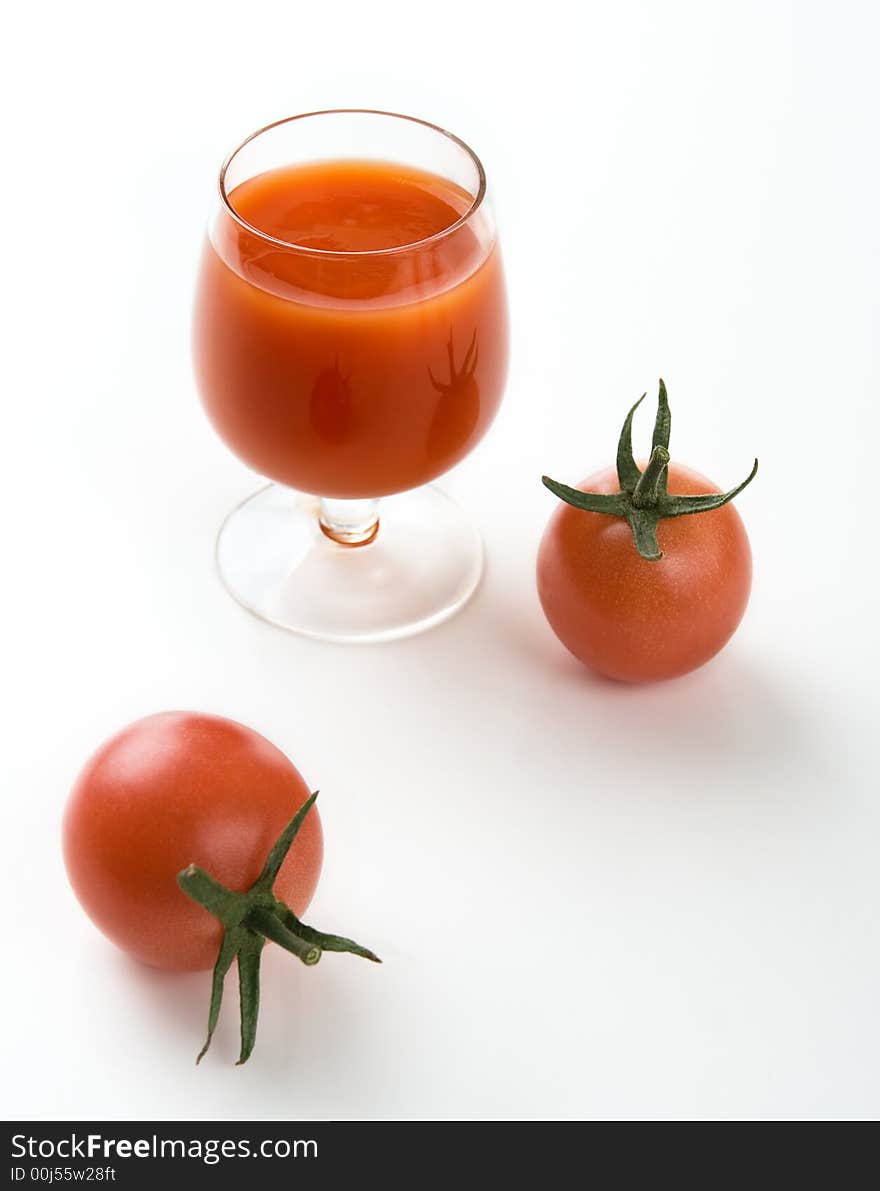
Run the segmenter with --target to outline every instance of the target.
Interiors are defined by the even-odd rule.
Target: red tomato
[[[739,624],[747,605],[751,582],[751,551],[742,521],[732,503],[708,512],[663,519],[656,530],[663,558],[648,562],[636,551],[630,526],[622,518],[587,511],[559,502],[541,541],[537,566],[538,593],[548,621],[563,644],[587,666],[614,679],[637,682],[676,677],[704,664],[724,646]],[[674,495],[695,495],[720,490],[688,467],[668,464],[668,491]],[[581,490],[610,494],[619,492],[618,474],[611,467],[578,485]]]
[[[147,964],[186,971],[213,967],[223,932],[219,922],[178,888],[177,873],[195,862],[232,890],[243,891],[255,881],[275,840],[311,792],[298,771],[282,752],[255,731],[225,718],[189,712],[165,712],[134,722],[103,745],[85,766],[71,793],[63,821],[64,859],[73,889],[89,917],[111,941]],[[310,903],[320,875],[324,842],[318,810],[311,808],[275,880],[274,891],[299,917]]]

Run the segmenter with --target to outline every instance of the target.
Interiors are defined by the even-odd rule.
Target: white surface
[[[853,3],[444,5],[336,3],[316,18],[308,5],[255,4],[21,5],[7,21],[3,85],[4,333],[2,878],[4,903],[2,1112],[39,1117],[877,1116],[880,1107],[879,797],[876,783],[878,335],[877,5]],[[297,110],[350,104],[404,109],[450,126],[485,157],[507,252],[515,346],[508,396],[493,433],[446,485],[481,518],[490,559],[484,585],[464,614],[424,637],[380,647],[331,647],[288,636],[250,618],[225,594],[212,569],[213,536],[225,512],[258,484],[214,437],[197,403],[188,358],[190,290],[219,160],[252,127]],[[212,1053],[195,1069],[207,1009],[208,977],[156,975],[129,962],[92,929],[68,890],[58,854],[60,810],[78,767],[105,736],[138,715],[176,706],[223,712],[263,730],[321,790],[328,857],[312,918],[373,945],[387,961],[380,969],[332,955],[311,972],[267,953],[260,1035],[252,1062],[235,1070],[236,1002],[231,994]],[[572,482],[611,460],[622,413],[662,372],[671,390],[674,456],[732,485],[759,453],[762,473],[739,503],[754,545],[756,585],[744,626],[724,655],[692,678],[647,690],[593,682],[550,636],[533,594],[534,549],[553,502],[537,480],[543,469]]]

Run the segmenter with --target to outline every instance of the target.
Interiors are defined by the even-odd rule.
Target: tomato
[[[652,458],[640,468],[631,457],[630,430],[634,406],[624,424],[616,467],[599,472],[574,489],[545,478],[544,483],[561,498],[542,537],[537,560],[537,584],[540,601],[550,626],[565,646],[585,665],[608,677],[630,683],[678,677],[706,662],[724,646],[740,623],[749,598],[752,570],[750,545],[742,520],[730,501],[754,476],[757,464],[746,482],[726,495],[697,472],[668,461],[669,414],[662,382]]]
[[[189,712],[165,712],[137,721],[107,741],[90,759],[76,781],[62,823],[64,859],[73,889],[89,917],[108,938],[138,959],[161,968],[188,970],[211,968],[217,956],[223,930],[217,919],[183,893],[176,880],[180,871],[193,862],[236,891],[244,891],[258,878],[272,844],[311,792],[299,772],[281,751],[253,730],[226,718]],[[322,830],[317,808],[310,808],[275,880],[274,893],[299,916],[308,906],[319,880],[323,850]]]

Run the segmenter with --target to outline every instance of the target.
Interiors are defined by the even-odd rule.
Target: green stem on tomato
[[[662,446],[658,445],[653,448],[652,454],[644,472],[640,476],[632,495],[632,503],[635,508],[656,508],[663,489],[662,483],[666,475],[670,457],[669,451]]]
[[[626,416],[619,438],[616,463],[619,487],[618,493],[596,493],[584,492],[543,476],[542,483],[560,499],[579,510],[619,517],[629,523],[636,549],[644,560],[654,562],[663,558],[657,539],[657,526],[666,518],[707,512],[721,507],[733,499],[751,482],[758,470],[757,458],[749,475],[742,483],[725,493],[685,496],[670,495],[667,490],[671,420],[666,388],[662,377],[659,382],[658,408],[653,432],[651,457],[643,473],[635,462],[632,447],[632,419],[645,394],[635,403]]]
[[[234,960],[238,963],[240,996],[241,1048],[238,1064],[246,1062],[254,1048],[259,1007],[261,953],[267,939],[275,942],[296,956],[308,967],[320,961],[322,950],[348,952],[376,962],[382,962],[374,953],[343,937],[325,934],[302,924],[290,908],[273,896],[272,887],[287,854],[317,796],[317,791],[306,801],[281,834],[271,850],[260,876],[244,893],[230,890],[196,865],[190,865],[177,876],[178,883],[183,892],[217,918],[225,929],[213,972],[207,1038],[196,1060],[200,1062],[209,1047],[219,1018],[225,977]]]

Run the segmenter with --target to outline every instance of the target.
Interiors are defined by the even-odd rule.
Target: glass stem
[[[345,500],[321,498],[320,502],[319,519],[320,528],[327,537],[338,544],[346,546],[360,546],[368,544],[375,538],[379,528],[378,500],[372,499]]]

